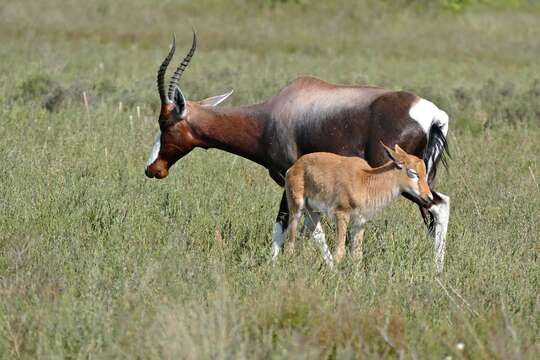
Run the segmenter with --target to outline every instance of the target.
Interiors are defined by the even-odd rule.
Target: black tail
[[[428,181],[430,185],[435,178],[438,164],[441,160],[448,172],[448,164],[447,157],[451,157],[449,152],[447,139],[442,130],[442,125],[437,123],[433,123],[430,128],[429,133],[428,142],[423,152],[422,157],[428,169]]]

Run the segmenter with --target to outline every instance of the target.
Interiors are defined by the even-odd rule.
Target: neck
[[[211,148],[215,148],[235,154],[248,159],[265,166],[263,153],[260,140],[264,129],[265,119],[257,105],[253,106],[226,108],[202,108],[198,109],[200,113],[195,120],[190,122],[190,126],[193,130],[198,140],[198,146],[206,149]]]
[[[366,200],[369,208],[380,210],[388,205],[401,194],[400,187],[398,179],[399,171],[391,161],[381,166],[368,170],[364,170],[367,175],[365,186],[369,195]]]

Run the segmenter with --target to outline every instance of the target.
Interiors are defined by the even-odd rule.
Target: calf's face
[[[382,143],[386,155],[396,166],[400,171],[399,176],[401,190],[416,198],[425,205],[429,205],[434,199],[427,181],[427,173],[424,161],[416,156],[409,154],[399,147],[399,145],[395,145],[394,150],[393,150]]]

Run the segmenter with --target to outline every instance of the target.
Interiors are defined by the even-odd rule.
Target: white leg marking
[[[439,204],[432,206],[429,210],[434,218],[434,232],[433,236],[434,246],[435,264],[437,273],[441,273],[443,271],[444,263],[446,241],[447,229],[449,220],[450,208],[450,199],[448,196],[438,193],[442,200]]]
[[[273,230],[272,243],[272,258],[275,262],[277,256],[279,255],[280,251],[284,241],[285,233],[285,232],[281,223],[277,222],[274,226]]]
[[[326,241],[324,232],[320,223],[318,221],[314,231],[313,232],[313,239],[315,243],[319,246],[323,254],[323,257],[327,265],[332,269],[334,268],[334,261]]]
[[[326,241],[325,234],[321,225],[320,220],[321,214],[316,212],[311,211],[307,211],[304,222],[304,226],[302,230],[302,235],[312,237],[315,243],[322,251],[324,260],[330,268],[333,268],[333,258],[330,251]]]
[[[157,158],[160,150],[161,144],[160,140],[161,136],[161,132],[156,135],[153,147],[149,158],[147,162],[145,167],[145,171]]]
[[[310,238],[312,235],[317,223],[320,216],[320,215],[306,210],[306,214],[304,218],[304,222],[300,231],[300,236],[303,237],[301,238],[306,237]]]

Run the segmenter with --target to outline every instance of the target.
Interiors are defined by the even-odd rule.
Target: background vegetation
[[[539,11],[535,2],[417,1],[163,1],[5,1],[0,1],[0,160],[0,357],[7,358],[379,358],[534,359],[539,357],[539,238],[540,199],[538,150],[540,146]],[[197,99],[236,89],[229,105],[249,104],[267,98],[301,73],[343,83],[366,83],[411,90],[437,103],[451,115],[451,171],[439,173],[439,189],[453,198],[445,274],[439,278],[433,275],[432,250],[416,208],[402,199],[368,228],[364,263],[347,262],[338,273],[327,272],[316,249],[307,241],[294,259],[282,258],[275,268],[269,264],[271,231],[281,191],[259,166],[222,152],[196,150],[175,166],[166,181],[147,180],[142,172],[157,125],[156,70],[167,50],[172,30],[177,34],[180,55],[190,46],[192,25],[199,35],[199,49],[182,82],[188,98]]]

